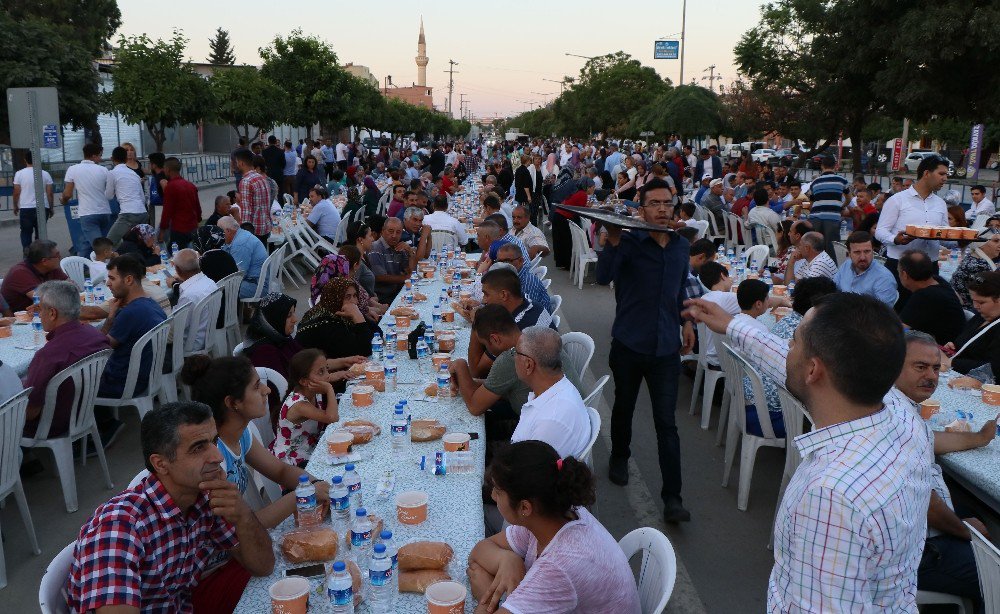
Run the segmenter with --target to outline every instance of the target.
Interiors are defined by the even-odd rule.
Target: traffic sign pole
[[[45,190],[42,172],[41,145],[42,132],[38,114],[38,105],[35,91],[27,91],[29,128],[31,135],[31,147],[32,163],[38,233],[39,239],[47,240],[47,212],[48,203],[47,194]]]

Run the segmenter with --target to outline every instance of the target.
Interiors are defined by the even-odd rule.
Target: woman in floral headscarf
[[[323,350],[328,358],[341,358],[358,355],[363,356],[371,356],[372,331],[358,305],[359,286],[354,280],[346,277],[338,277],[329,281],[322,289],[318,303],[306,312],[298,329],[295,339],[305,348],[315,348]]]
[[[123,237],[117,251],[119,255],[130,254],[139,258],[147,267],[160,264],[160,249],[156,241],[156,231],[150,224],[139,224],[132,227]]]

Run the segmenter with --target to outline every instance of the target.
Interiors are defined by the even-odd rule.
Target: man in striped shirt
[[[271,230],[269,188],[265,177],[254,169],[254,155],[246,150],[237,150],[234,154],[237,166],[242,175],[238,187],[239,204],[242,208],[244,222],[250,222],[253,226],[253,233],[266,245]]]
[[[732,344],[766,375],[784,384],[792,394],[802,400],[814,423],[813,429],[794,440],[803,459],[787,487],[776,516],[774,545],[775,563],[768,585],[768,612],[916,611],[917,572],[923,550],[932,481],[933,448],[924,422],[912,412],[882,402],[902,369],[906,353],[902,325],[890,308],[873,298],[847,292],[823,296],[800,322],[789,347],[784,340],[725,313],[718,306],[703,300],[689,301],[689,314],[719,334],[727,334]]]
[[[827,254],[834,259],[833,243],[840,240],[840,225],[844,203],[844,196],[849,184],[846,178],[842,177],[835,172],[836,161],[831,155],[822,156],[821,163],[822,173],[811,182],[809,192],[812,204],[809,218],[814,230],[821,233],[825,238]]]

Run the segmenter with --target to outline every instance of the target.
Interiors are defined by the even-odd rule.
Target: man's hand
[[[395,251],[400,253],[405,252],[409,253],[412,249],[410,245],[406,242],[401,240],[394,249]]]
[[[988,531],[985,526],[979,519],[970,517],[971,518],[964,518],[963,521],[967,523],[977,530],[978,532],[982,534],[985,539],[990,539],[990,535]]]
[[[684,314],[696,322],[704,323],[709,329],[718,334],[725,334],[728,325],[734,318],[717,304],[703,299],[690,299],[685,302],[686,309]]]
[[[914,240],[914,237],[905,235],[903,232],[898,232],[896,236],[893,241],[895,245],[904,245],[908,244]]]
[[[983,447],[989,445],[997,435],[997,422],[1000,418],[1000,414],[993,419],[986,422],[981,428],[978,433],[979,437],[979,447]]]
[[[690,354],[693,350],[696,340],[696,338],[693,325],[689,322],[685,322],[682,331],[682,343],[681,354],[684,355]]]
[[[235,485],[224,478],[220,469],[218,478],[199,483],[199,489],[208,492],[211,510],[214,514],[223,518],[234,525],[242,524],[252,513],[244,501],[243,497]]]

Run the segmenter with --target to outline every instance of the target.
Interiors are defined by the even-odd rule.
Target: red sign
[[[840,169],[843,152],[843,139],[842,132],[838,138],[838,150],[836,168],[838,170]]]
[[[902,138],[897,138],[893,140],[893,152],[891,161],[890,170],[895,172],[899,170],[901,162],[902,146]]]

